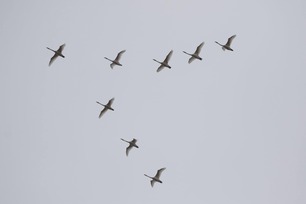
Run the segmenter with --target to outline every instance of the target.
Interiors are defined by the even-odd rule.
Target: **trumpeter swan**
[[[106,105],[100,103],[100,102],[97,101],[95,102],[103,106],[104,106],[103,111],[102,109],[99,115],[99,118],[101,118],[104,113],[108,110],[110,110],[114,111],[114,110],[111,106],[114,100],[114,98],[110,99]]]
[[[134,147],[139,148],[136,144],[137,140],[138,139],[134,139],[134,137],[132,141],[128,141],[121,138],[122,141],[129,143],[129,145],[126,149],[126,156],[128,156],[130,150]]]
[[[151,178],[152,179],[151,182],[151,186],[153,187],[155,182],[163,183],[162,182],[160,179],[161,173],[167,168],[162,168],[160,169],[159,169],[154,177],[151,177],[145,174],[143,174],[147,177]]]
[[[122,50],[122,51],[118,53],[115,59],[116,60],[112,60],[106,57],[103,57],[106,59],[112,62],[110,65],[110,66],[113,70],[114,65],[122,66],[119,61],[122,55],[126,50]]]
[[[60,56],[63,58],[65,58],[65,57],[62,53],[63,50],[65,46],[65,44],[61,45],[58,49],[57,51],[56,49],[56,51],[48,47],[46,48],[54,52],[54,54],[52,58],[51,58],[49,62],[49,67],[57,57]]]
[[[227,43],[224,45],[223,45],[216,41],[215,42],[222,47],[223,51],[228,50],[232,51],[234,50],[230,47],[233,40],[236,36],[237,35],[234,35],[229,38],[228,39]]]
[[[163,62],[160,62],[155,59],[152,59],[155,61],[161,64],[161,65],[158,67],[157,72],[159,72],[165,67],[169,68],[170,69],[171,69],[171,65],[170,67],[168,63],[172,55],[173,51],[172,49],[168,54]]]
[[[202,59],[199,55],[204,44],[204,42],[202,42],[196,49],[196,51],[192,54],[188,53],[184,51],[182,51],[186,54],[191,56],[191,57],[188,61],[189,64],[196,59],[202,60]]]

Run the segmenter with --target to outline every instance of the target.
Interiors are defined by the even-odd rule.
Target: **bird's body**
[[[224,45],[223,45],[216,41],[215,42],[222,47],[223,51],[228,50],[232,51],[234,50],[230,47],[233,40],[236,36],[237,35],[234,35],[229,38],[228,39],[226,44]]]
[[[52,64],[55,59],[59,56],[63,58],[65,58],[65,57],[62,53],[63,50],[65,46],[65,44],[61,45],[58,49],[59,50],[54,50],[48,47],[46,48],[54,52],[54,54],[52,58],[51,58],[49,62],[49,66]]]
[[[114,60],[108,59],[110,58],[104,57],[104,58],[112,62],[110,65],[111,69],[112,67],[112,70],[115,65],[122,66],[122,65],[119,61],[122,55],[126,50],[121,50],[123,51],[119,52]]]
[[[189,64],[196,59],[202,60],[202,59],[199,55],[204,44],[204,42],[202,42],[196,49],[196,51],[192,54],[188,53],[184,51],[182,51],[186,54],[191,56],[191,57],[188,61]]]
[[[126,156],[128,156],[130,150],[134,147],[139,148],[136,144],[137,140],[133,138],[133,140],[132,141],[128,141],[121,138],[122,141],[129,143],[129,145],[126,149]]]
[[[152,59],[155,61],[159,63],[160,64],[162,64],[158,67],[157,72],[160,72],[163,68],[167,67],[167,68],[171,69],[171,66],[168,64],[173,52],[173,50],[171,50],[168,54],[163,62],[157,61],[156,59]]]
[[[95,102],[105,107],[101,110],[101,111],[99,115],[99,118],[101,118],[104,113],[108,110],[110,110],[114,111],[114,110],[111,106],[114,100],[114,98],[110,99],[106,105],[100,103],[100,102],[97,101]]]
[[[151,186],[153,187],[155,182],[163,183],[162,182],[160,179],[161,173],[167,168],[162,168],[160,169],[159,169],[154,177],[151,177],[145,174],[143,174],[147,177],[151,178],[152,179],[151,182]]]

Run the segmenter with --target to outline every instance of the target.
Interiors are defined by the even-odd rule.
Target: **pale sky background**
[[[119,204],[188,203],[219,204],[306,204],[306,199],[306,35],[306,0],[261,0],[247,1],[243,0],[185,1],[154,0],[120,1],[113,0],[79,1],[1,0],[0,5],[0,87],[1,93],[0,124],[0,204]],[[152,59],[163,60],[172,48],[174,52],[169,64],[173,67],[156,73],[158,66]],[[204,58],[188,64],[188,56],[181,51],[193,52],[203,40],[205,44],[200,55]],[[56,49],[65,42],[64,59],[58,58],[49,68],[48,63],[53,54],[46,47]],[[111,69],[104,57],[115,58],[116,54],[123,49],[127,50],[121,58],[122,66]],[[113,112],[109,111],[102,118],[98,119],[101,108],[95,101],[105,103],[114,96]],[[160,177],[164,184],[156,183],[152,189],[149,180],[143,174],[154,175],[162,166],[167,168]],[[125,154],[126,144],[119,139],[138,139],[139,149],[132,149],[128,158]],[[232,34],[237,35],[232,44],[234,52],[224,51],[214,41],[225,43]]]

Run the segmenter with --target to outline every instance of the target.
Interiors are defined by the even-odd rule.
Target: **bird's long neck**
[[[106,57],[103,57],[106,59],[112,62],[114,61]]]
[[[145,176],[150,178],[152,179],[154,178],[149,176],[145,174],[144,173]]]
[[[223,47],[225,45],[220,44],[219,42],[215,41],[215,43],[216,43]]]
[[[121,138],[122,141],[129,143],[129,142]]]
[[[182,52],[188,55],[193,55],[184,51]]]
[[[152,59],[155,61],[161,64],[163,63],[159,61],[156,60],[156,59]]]
[[[100,102],[97,101],[95,102],[105,107],[105,105],[100,103]]]
[[[50,51],[56,52],[56,51],[52,49],[47,47],[47,49],[52,50]]]

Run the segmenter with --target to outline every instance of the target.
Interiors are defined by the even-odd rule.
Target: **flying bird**
[[[63,50],[65,46],[65,44],[61,45],[58,49],[59,50],[54,51],[56,50],[51,49],[48,47],[46,48],[54,52],[54,54],[52,58],[50,59],[49,66],[50,66],[57,57],[60,56],[63,58],[65,58],[65,57],[62,53]]]
[[[159,72],[165,67],[169,68],[170,69],[171,69],[171,65],[170,67],[168,63],[172,55],[173,51],[172,49],[168,54],[163,62],[160,62],[155,59],[152,59],[155,61],[159,63],[160,64],[162,64],[158,67],[157,72]]]
[[[202,60],[202,59],[199,55],[204,44],[204,42],[202,42],[196,49],[196,51],[192,54],[188,53],[184,51],[182,51],[186,54],[191,56],[191,57],[188,61],[189,64],[196,59]]]
[[[106,105],[100,103],[100,102],[97,101],[95,102],[105,107],[103,109],[100,113],[99,116],[100,119],[104,113],[108,110],[110,110],[114,111],[114,110],[111,106],[114,100],[114,98],[113,98],[111,99],[110,99]]]
[[[223,51],[228,50],[232,51],[234,50],[230,47],[233,40],[236,36],[237,35],[234,35],[229,38],[228,39],[227,43],[224,45],[223,45],[216,41],[215,42],[222,47]]]
[[[112,70],[115,65],[122,66],[119,61],[122,55],[126,50],[122,50],[122,51],[118,53],[115,59],[116,60],[112,60],[106,57],[103,57],[106,59],[112,62],[110,65],[111,69],[112,67]]]
[[[162,182],[160,179],[161,173],[167,168],[162,168],[160,169],[159,169],[154,177],[151,177],[145,174],[143,174],[147,177],[151,178],[152,179],[151,182],[151,186],[153,187],[155,182],[163,183]]]
[[[128,141],[121,138],[122,141],[129,143],[129,145],[126,149],[126,156],[128,156],[130,150],[134,147],[139,148],[136,144],[137,140],[138,139],[134,139],[134,137],[132,141]]]

